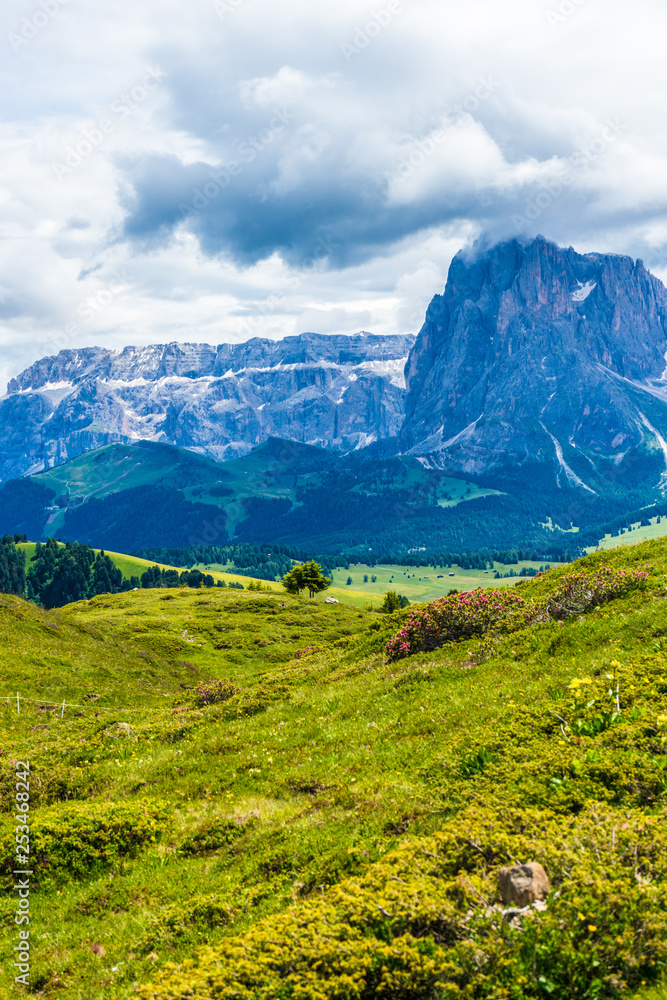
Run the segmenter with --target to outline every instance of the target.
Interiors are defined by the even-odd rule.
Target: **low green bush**
[[[233,909],[215,894],[195,894],[186,904],[172,904],[163,908],[138,946],[140,952],[145,953],[169,943],[178,938],[205,928],[223,926],[230,923],[233,918]]]
[[[185,855],[196,856],[208,854],[227,846],[243,834],[245,829],[250,824],[217,818],[207,822],[195,832],[185,839],[181,845],[180,852]]]
[[[637,985],[667,960],[667,834],[664,811],[652,818],[636,811],[613,811],[590,807],[567,819],[548,810],[470,807],[431,838],[413,840],[370,867],[363,876],[345,880],[324,894],[266,920],[177,966],[168,963],[155,982],[138,990],[146,1000],[213,1000],[293,1000],[420,1000],[461,996],[467,1000],[523,1000],[548,996],[563,1000],[604,997]],[[512,926],[504,916],[497,888],[498,868],[515,862],[540,861],[548,873],[552,890],[545,911],[529,911]]]
[[[614,569],[602,565],[596,570],[583,570],[568,575],[553,595],[546,601],[545,608],[546,613],[550,618],[561,620],[576,615],[583,614],[610,601],[624,596],[633,591],[646,589],[649,573],[638,570]]]
[[[63,882],[72,879],[87,878],[108,868],[120,859],[135,857],[142,848],[155,843],[166,829],[169,813],[167,806],[161,803],[137,803],[119,804],[90,802],[58,805],[38,811],[30,821],[30,859],[34,870],[33,883],[38,886],[47,881]],[[7,887],[12,881],[12,870],[15,866],[15,834],[13,828],[0,838],[0,876]]]
[[[533,622],[541,615],[536,607],[511,590],[489,590],[480,587],[473,591],[453,595],[433,601],[424,608],[411,613],[405,625],[390,639],[385,648],[390,659],[397,659],[419,652],[431,651],[447,643],[484,635],[495,627],[514,619],[518,627],[525,627]]]
[[[240,689],[222,681],[212,681],[208,682],[202,681],[197,687],[194,693],[194,704],[198,707],[202,707],[213,704],[227,701],[240,691]]]

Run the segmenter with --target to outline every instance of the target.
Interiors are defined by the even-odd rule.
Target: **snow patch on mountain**
[[[595,494],[596,492],[583,481],[572,469],[567,463],[564,458],[562,447],[556,437],[548,430],[544,424],[540,421],[541,425],[553,442],[558,462],[565,473],[567,478],[572,485],[579,485],[589,492]]]
[[[65,351],[54,357],[42,359],[9,383],[7,395],[0,400],[0,435],[5,445],[0,460],[1,480],[25,475],[30,469],[53,467],[106,444],[150,440],[183,447],[222,461],[240,456],[272,436],[348,451],[397,434],[403,422],[405,391],[403,369],[415,337],[361,334],[350,336],[305,334],[275,342],[256,338],[240,345],[172,344],[112,351],[96,348]]]
[[[642,423],[651,434],[653,434],[663,452],[665,458],[666,466],[667,468],[667,442],[649,421],[643,413],[639,412],[639,415]]]
[[[384,360],[386,361],[373,360],[362,362],[359,366],[360,368],[389,379],[393,385],[401,389],[405,389],[405,365],[408,359],[407,356],[403,358]]]
[[[583,302],[589,296],[596,286],[597,282],[591,280],[585,283],[578,282],[578,288],[571,293],[572,300],[576,302]]]

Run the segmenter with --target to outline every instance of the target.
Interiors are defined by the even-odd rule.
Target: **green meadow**
[[[373,567],[361,564],[352,564],[348,570],[342,569],[334,571],[332,589],[326,592],[339,596],[350,603],[362,604],[369,599],[379,601],[388,590],[395,590],[413,602],[425,602],[447,594],[451,589],[470,590],[479,587],[494,587],[512,585],[518,581],[514,578],[494,580],[494,572],[509,573],[512,569],[518,576],[523,568],[533,568],[537,571],[549,563],[523,561],[512,565],[494,563],[494,570],[465,570],[458,566],[440,568],[412,566],[382,565]],[[352,584],[347,585],[348,576],[352,578]],[[371,581],[374,575],[377,582]]]
[[[634,545],[640,542],[663,537],[667,534],[667,518],[662,517],[659,524],[657,516],[650,519],[650,526],[642,526],[640,522],[633,523],[622,535],[612,536],[608,534],[599,542],[599,548],[605,550],[622,546]],[[596,551],[592,547],[589,551]]]
[[[468,590],[477,587],[507,586],[518,582],[513,578],[494,580],[494,571],[464,570],[457,566],[447,568],[413,567],[385,565],[372,567],[354,563],[349,570],[338,569],[333,574],[331,587],[316,599],[322,602],[327,596],[336,598],[340,602],[363,608],[370,606],[379,607],[387,590],[396,590],[413,602],[428,601],[447,594],[451,589]],[[104,550],[127,579],[133,576],[140,577],[152,564],[168,570],[174,567],[133,556]],[[201,564],[196,567],[210,574],[216,581],[239,582],[246,588],[253,578],[233,573],[233,567],[219,564]],[[518,575],[523,567],[539,570],[541,563],[524,561],[513,565],[495,564],[495,569],[502,573],[513,571]],[[280,582],[261,581],[262,586],[277,593],[284,593]],[[28,563],[35,550],[35,542],[19,543],[19,547],[26,552]],[[353,583],[347,586],[347,577],[352,577]],[[364,576],[368,576],[368,582],[364,582]],[[374,575],[377,581],[370,580]]]
[[[468,590],[478,587],[493,587],[513,585],[518,581],[522,567],[538,570],[549,563],[523,561],[512,565],[495,563],[495,569],[484,572],[479,570],[465,570],[457,566],[441,568],[392,565],[371,566],[364,564],[351,564],[349,569],[337,569],[332,573],[332,586],[316,599],[322,601],[328,596],[360,608],[370,606],[379,607],[387,590],[394,590],[406,597],[413,603],[429,601],[447,594],[451,589]],[[211,572],[215,578],[234,579],[248,582],[250,578],[230,575],[230,571],[219,564],[210,565],[201,563],[196,567],[205,572]],[[498,580],[494,579],[495,570],[501,573],[515,572],[516,576]],[[115,554],[109,553],[118,566],[122,567]],[[348,576],[352,578],[352,584],[347,584]]]
[[[457,997],[502,1000],[657,996],[667,956],[667,543],[658,540],[594,555],[533,581],[521,581],[516,594],[539,607],[575,572],[594,574],[601,565],[649,574],[639,588],[583,613],[522,628],[520,623],[391,662],[384,644],[410,617],[274,593],[190,589],[141,591],[98,597],[48,613],[15,597],[0,597],[1,855],[0,958],[5,996],[26,992],[13,982],[12,963],[17,937],[13,883],[15,763],[30,760],[31,898],[31,974],[29,994],[75,1000],[90,998],[380,1000]],[[504,915],[496,876],[504,864],[542,862],[552,885],[546,908],[511,920]]]

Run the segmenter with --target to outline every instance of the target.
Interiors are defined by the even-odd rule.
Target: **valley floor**
[[[537,571],[553,564],[530,561],[523,561],[513,564],[494,563],[494,570],[467,570],[457,566],[432,568],[419,566],[350,564],[349,569],[336,569],[333,573],[331,587],[317,597],[322,601],[326,596],[334,597],[341,602],[362,608],[379,607],[387,590],[395,590],[413,603],[430,601],[447,594],[451,589],[470,590],[480,587],[501,587],[515,584],[524,568]],[[210,568],[203,563],[197,566],[203,573],[215,570],[222,575],[215,578],[239,580],[247,584],[251,578],[236,576],[229,577],[227,572],[221,565],[215,565]],[[501,574],[516,574],[498,579],[494,577],[496,571]],[[347,583],[348,578],[352,578],[352,584]],[[282,590],[279,584],[272,585]]]

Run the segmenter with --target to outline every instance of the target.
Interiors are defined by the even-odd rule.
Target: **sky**
[[[452,255],[482,235],[495,239],[542,235],[579,251],[630,253],[667,280],[667,59],[667,5],[657,0],[404,0],[307,0],[132,0],[6,0],[0,11],[0,255],[0,386],[38,358],[87,345],[109,348],[175,341],[218,343],[301,333],[417,333],[432,295],[443,291]]]

